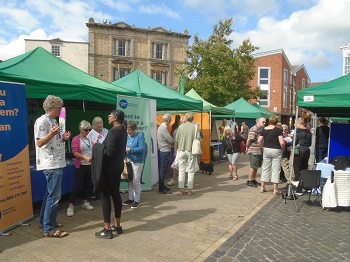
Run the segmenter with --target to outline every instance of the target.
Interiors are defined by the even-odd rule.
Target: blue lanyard
[[[45,114],[49,119],[51,123],[55,126],[57,126],[57,124],[56,120],[53,120],[49,115]]]
[[[87,138],[88,144],[84,141],[80,135],[79,136],[80,140],[90,149],[91,144],[89,138],[88,140]]]

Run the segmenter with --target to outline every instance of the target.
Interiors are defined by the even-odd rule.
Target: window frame
[[[131,57],[131,47],[132,43],[131,39],[123,38],[113,38],[112,45],[112,52],[113,56],[127,57]]]
[[[266,98],[259,98],[259,103],[261,106],[268,107],[270,106],[270,97],[271,79],[271,68],[269,67],[258,67],[258,85],[260,88],[260,90],[266,93]],[[267,70],[267,77],[262,77],[262,70]]]
[[[60,44],[51,44],[51,53],[57,57],[61,58],[62,56],[62,49]],[[58,48],[58,50],[53,50],[57,48]]]

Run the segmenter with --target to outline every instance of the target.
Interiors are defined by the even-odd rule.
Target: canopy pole
[[[296,106],[296,114],[294,124],[295,122],[294,129],[293,140],[293,144],[291,152],[291,157],[290,164],[291,162],[290,169],[290,173],[289,180],[291,183],[292,179],[294,170],[293,166],[294,160],[294,153],[296,138],[295,140],[296,134],[297,125],[298,119],[298,106]],[[289,182],[288,189],[288,196],[291,196],[292,192],[291,193],[292,188],[292,184],[290,183]]]
[[[85,114],[85,100],[83,100],[83,110]]]

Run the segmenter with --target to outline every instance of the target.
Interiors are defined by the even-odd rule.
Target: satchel
[[[202,154],[201,141],[196,138],[197,136],[198,127],[195,123],[195,127],[194,140],[192,144],[192,154],[194,155],[198,155]]]
[[[131,162],[127,159],[128,160],[124,160],[124,168],[122,173],[121,174],[121,181],[124,182],[128,182],[132,180],[133,178],[133,170]]]

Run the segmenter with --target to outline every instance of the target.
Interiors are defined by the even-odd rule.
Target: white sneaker
[[[74,216],[74,207],[68,207],[67,210],[67,216],[70,217]]]
[[[95,208],[89,203],[91,202],[86,202],[80,206],[83,208],[88,210],[92,210]]]
[[[176,180],[172,179],[167,183],[168,186],[175,185],[175,181]]]

